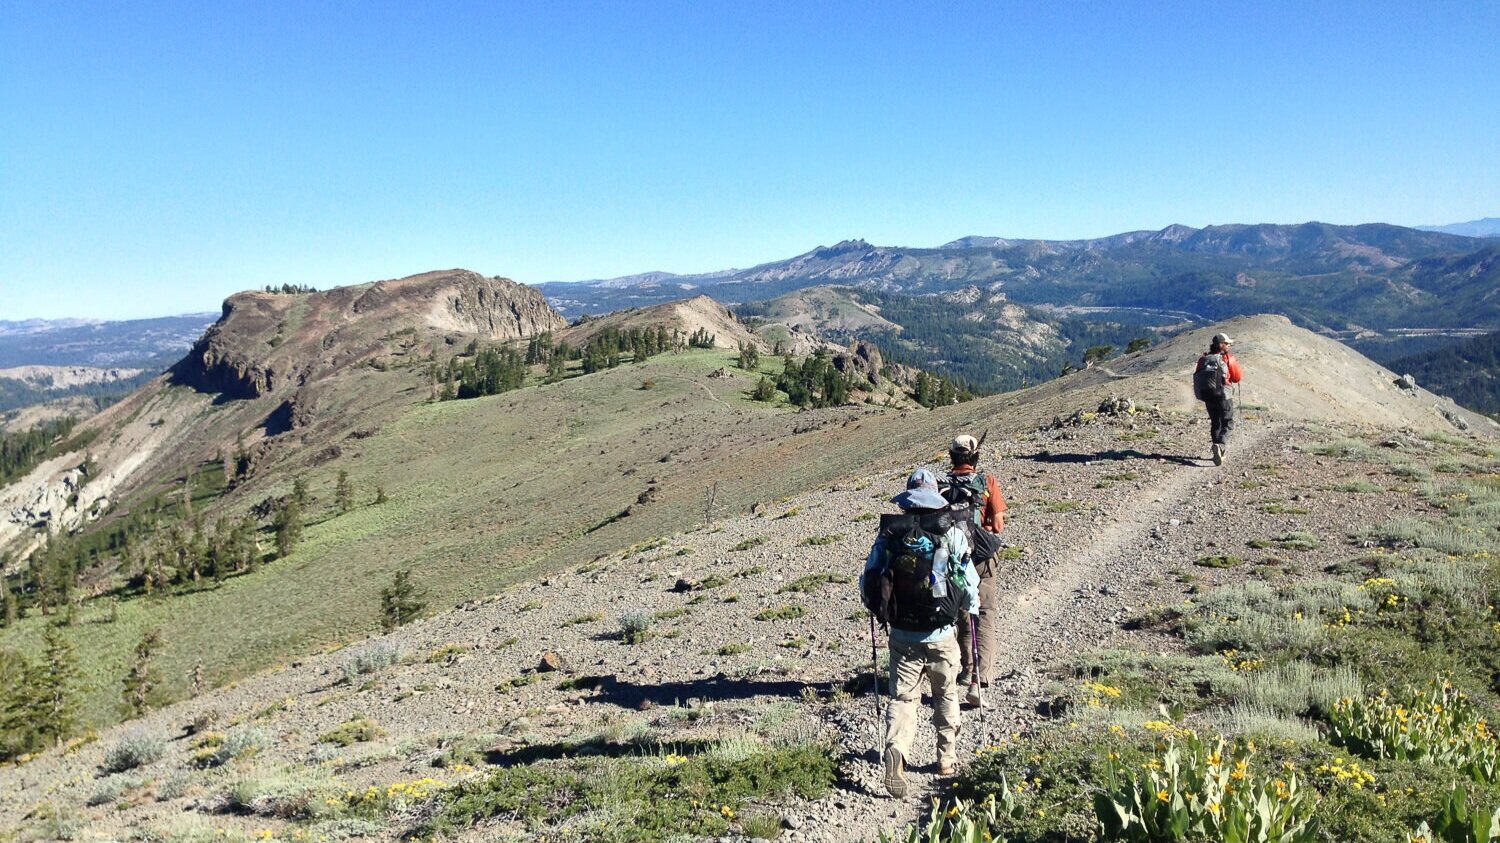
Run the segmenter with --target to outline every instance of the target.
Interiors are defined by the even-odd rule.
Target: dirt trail
[[[1267,425],[1239,438],[1229,465],[1208,472],[1199,467],[1181,464],[1158,483],[1119,505],[1109,521],[1089,536],[1087,544],[1068,553],[1046,569],[1047,576],[1024,591],[1007,596],[1007,610],[1000,621],[998,637],[1001,642],[1014,642],[1001,657],[997,676],[1026,669],[1026,655],[1045,652],[1052,646],[1053,632],[1059,623],[1058,613],[1064,610],[1067,598],[1078,595],[1088,584],[1097,583],[1108,591],[1114,591],[1106,582],[1117,577],[1120,569],[1110,567],[1110,563],[1138,550],[1148,532],[1193,498],[1195,492],[1222,479],[1224,470],[1234,471],[1242,464],[1249,464],[1253,452],[1282,427]]]

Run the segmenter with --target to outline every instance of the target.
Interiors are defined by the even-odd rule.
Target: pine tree
[[[1127,354],[1135,353],[1149,348],[1152,344],[1151,340],[1147,337],[1137,337],[1129,342],[1126,349]]]
[[[383,486],[378,485],[376,488],[376,493],[372,504],[378,505],[386,503],[388,499]]]
[[[345,470],[340,470],[337,477],[335,493],[336,505],[341,513],[346,513],[353,509],[354,488]]]
[[[422,596],[411,582],[409,569],[397,570],[392,586],[381,590],[381,627],[388,632],[410,621],[425,608],[425,603],[421,601]]]
[[[296,497],[292,497],[282,507],[278,513],[275,525],[275,538],[278,558],[283,558],[289,555],[301,539],[304,526],[302,508]]]
[[[4,592],[3,598],[4,602],[3,611],[3,626],[12,626],[20,620],[20,611],[19,602],[13,589],[9,586],[8,582],[2,583]]]
[[[757,401],[768,402],[774,400],[777,392],[775,384],[768,378],[763,375],[752,392],[752,398]]]
[[[139,717],[149,711],[151,694],[161,681],[153,663],[162,643],[162,635],[160,629],[151,629],[146,632],[135,648],[133,661],[129,671],[123,680],[122,701],[126,717]]]
[[[738,364],[741,369],[748,371],[753,371],[759,368],[759,349],[753,342],[741,341],[739,345],[739,349]]]
[[[300,476],[294,479],[291,495],[291,498],[301,507],[306,507],[309,501],[307,487]]]
[[[1109,345],[1092,346],[1084,351],[1083,362],[1084,368],[1089,368],[1097,363],[1107,359],[1114,353],[1114,347]]]
[[[29,702],[29,718],[40,739],[59,744],[76,729],[78,702],[76,685],[80,675],[75,652],[58,627],[50,625],[43,633],[43,659],[29,669],[26,683],[31,690]]]

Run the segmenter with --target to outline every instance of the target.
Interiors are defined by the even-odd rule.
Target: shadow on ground
[[[1090,453],[1056,453],[1049,451],[1042,451],[1032,454],[1015,455],[1015,459],[1022,459],[1044,463],[1084,463],[1106,461],[1120,461],[1136,459],[1168,462],[1193,467],[1208,467],[1208,461],[1186,456],[1144,452],[1134,449],[1114,449]]]

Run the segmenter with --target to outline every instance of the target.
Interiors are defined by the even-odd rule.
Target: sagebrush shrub
[[[106,752],[102,765],[106,772],[117,773],[133,769],[153,762],[162,757],[166,749],[166,739],[159,734],[142,730],[136,730],[128,733]]]
[[[632,644],[641,643],[649,637],[652,624],[651,616],[640,610],[631,610],[622,614],[619,619],[621,638],[625,643]]]

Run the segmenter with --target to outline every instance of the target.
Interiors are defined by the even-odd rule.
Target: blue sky
[[[890,245],[933,245],[967,234],[1071,238],[1168,225],[1241,222],[1444,223],[1500,214],[1500,3],[1054,3],[901,3],[11,2],[0,3],[0,319],[69,316],[124,318],[211,309],[235,290],[287,282],[327,287],[456,266],[533,282],[604,277],[657,269],[686,272],[750,265],[855,236]]]

